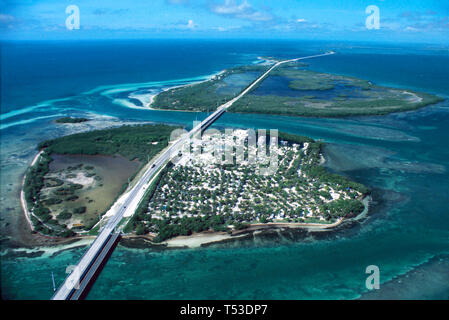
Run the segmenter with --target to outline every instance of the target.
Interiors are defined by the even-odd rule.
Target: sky
[[[103,39],[180,38],[215,38],[220,39],[245,38],[324,40],[376,41],[435,43],[449,44],[449,1],[426,0],[276,0],[40,0],[0,0],[0,40],[62,40]],[[373,28],[373,19],[369,17],[369,28],[366,19],[373,14],[373,10],[367,10],[367,6],[376,6],[378,10],[378,28]],[[65,11],[71,5],[79,9],[79,29],[72,18],[73,10]]]

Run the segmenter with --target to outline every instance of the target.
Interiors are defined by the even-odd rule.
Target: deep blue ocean
[[[335,42],[238,40],[144,40],[140,41],[28,42],[1,43],[1,99],[0,132],[1,146],[1,226],[14,233],[24,222],[18,196],[22,176],[36,153],[36,144],[42,140],[72,133],[72,129],[55,125],[52,120],[65,115],[90,117],[95,120],[83,129],[94,129],[101,126],[144,121],[191,125],[193,120],[205,118],[206,114],[144,110],[142,102],[165,88],[203,80],[229,67],[261,62],[260,57],[294,58],[334,50],[337,54],[305,61],[312,70],[358,77],[383,85],[433,93],[447,99],[443,102],[417,111],[384,116],[336,119],[224,114],[214,126],[229,127],[277,129],[327,141],[326,153],[328,170],[346,175],[372,188],[374,201],[369,215],[350,228],[325,236],[296,241],[281,236],[273,239],[257,238],[253,241],[204,248],[157,251],[150,249],[130,249],[118,246],[89,294],[87,299],[353,299],[365,292],[365,268],[369,265],[379,265],[382,284],[418,266],[431,258],[449,252],[449,54],[448,47]],[[2,251],[1,264],[1,293],[5,299],[49,299],[52,295],[51,271],[58,285],[64,280],[66,267],[79,259],[86,248],[76,248],[59,252],[54,248],[25,249],[29,252],[45,250],[45,254],[36,258],[13,257],[6,237],[2,234]],[[416,297],[448,299],[449,286],[446,282],[420,292],[424,284],[416,282]]]

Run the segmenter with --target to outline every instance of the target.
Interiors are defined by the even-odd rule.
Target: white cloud
[[[408,31],[413,31],[411,32],[421,31],[419,29],[409,26],[408,26],[403,30]]]
[[[194,21],[192,20],[188,20],[187,27],[187,28],[192,29],[198,26],[194,23]]]
[[[190,19],[186,22],[185,20],[182,20],[174,24],[169,24],[162,26],[161,25],[157,28],[161,29],[165,29],[170,30],[168,29],[187,30],[192,30],[198,27],[198,24],[195,23],[194,20]]]
[[[304,22],[305,22],[308,20],[301,18],[299,19],[297,19],[296,22],[301,22],[299,23]]]
[[[238,6],[235,0],[226,0],[224,4],[220,6],[220,5],[215,6],[213,9],[214,12],[220,14],[240,14],[244,13],[248,10],[252,8],[251,7],[247,1],[245,0],[239,5]]]
[[[239,5],[236,0],[225,0],[224,4],[220,5],[216,5],[211,8],[212,12],[220,15],[224,15],[231,16],[242,19],[246,19],[254,21],[267,21],[272,19],[271,15],[265,12],[259,11],[255,9],[251,6],[247,0],[243,0]]]

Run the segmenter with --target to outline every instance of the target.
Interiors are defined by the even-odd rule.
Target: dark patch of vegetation
[[[62,201],[61,199],[57,198],[49,198],[43,201],[43,203],[47,206],[61,203]]]
[[[370,100],[360,99],[351,99],[339,98],[331,100],[331,104],[324,107],[313,107],[305,103],[307,99],[281,96],[269,95],[259,96],[250,94],[243,97],[236,102],[229,110],[230,112],[245,113],[256,113],[292,116],[319,117],[337,117],[377,115],[384,115],[396,112],[415,110],[425,106],[443,101],[445,99],[424,93],[419,93],[419,96],[423,98],[423,101],[416,103],[410,103],[400,99],[374,99]],[[314,100],[313,102],[318,104],[320,103],[325,104],[329,103],[329,100]]]
[[[75,166],[68,166],[67,169],[68,171],[79,170],[83,167],[83,166],[82,162],[81,164],[79,164]],[[71,175],[71,177],[75,177],[75,175]]]
[[[58,220],[66,220],[71,218],[72,217],[72,213],[71,212],[67,210],[63,210],[57,217]]]
[[[55,220],[52,218],[50,210],[44,206],[43,201],[40,197],[40,191],[44,186],[45,176],[49,171],[49,165],[52,160],[52,158],[44,151],[34,166],[30,167],[25,179],[24,189],[25,199],[27,203],[28,210],[32,213],[30,218],[35,228],[35,231],[44,234],[52,236],[69,237],[75,234],[71,231],[66,229]]]
[[[73,208],[73,213],[76,214],[84,214],[86,211],[86,207],[84,206],[80,206],[82,207],[78,207],[74,209]]]
[[[63,185],[64,182],[61,180],[57,178],[47,178],[45,183],[45,187],[57,187]]]
[[[177,127],[165,125],[138,125],[134,126],[123,126],[119,128],[92,131],[83,133],[70,135],[56,139],[45,141],[39,144],[39,149],[46,149],[48,154],[56,153],[60,154],[115,155],[119,154],[131,160],[137,159],[144,162],[153,157],[168,145],[171,132]],[[159,142],[154,145],[153,142]]]
[[[56,119],[55,122],[58,123],[80,123],[89,121],[90,120],[86,118],[82,118],[66,117],[61,117],[63,118]]]
[[[53,193],[56,195],[61,196],[65,196],[72,195],[76,192],[75,191],[83,188],[83,185],[79,184],[69,184],[69,185],[62,187],[57,188]]]
[[[40,157],[38,161],[34,166],[30,167],[28,174],[26,176],[24,188],[25,198],[27,202],[28,206],[32,208],[35,203],[39,201],[39,195],[40,191],[44,186],[44,177],[49,171],[49,163],[53,160],[48,154],[44,152]]]
[[[304,136],[293,134],[282,132],[278,132],[278,137],[279,141],[289,141],[287,142],[293,143],[302,144],[306,142],[315,142],[315,140],[311,138]],[[269,132],[267,136],[267,141],[269,141]]]
[[[212,229],[215,231],[227,231],[227,227],[225,225],[225,219],[223,216],[213,215],[202,217],[193,217],[189,218],[185,217],[181,218],[177,217],[171,221],[154,219],[152,221],[156,227],[158,231],[158,235],[154,240],[154,242],[158,243],[177,236],[186,236],[190,235],[194,232],[199,232],[206,231]]]
[[[349,214],[356,215],[360,214],[364,209],[364,205],[360,201],[353,199],[348,199],[344,200],[340,198],[339,200],[333,201],[322,205],[324,209],[328,209],[329,212],[325,218],[328,220],[334,217],[348,216]]]
[[[76,195],[73,195],[69,196],[64,200],[69,201],[74,201],[78,199],[79,197]]]
[[[250,225],[247,223],[236,222],[234,225],[234,228],[237,230],[242,230],[248,228]]]

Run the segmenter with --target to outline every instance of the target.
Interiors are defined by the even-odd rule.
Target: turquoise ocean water
[[[416,111],[385,116],[344,119],[324,119],[226,114],[214,125],[218,127],[272,128],[322,139],[328,143],[326,150],[329,170],[344,174],[373,188],[374,203],[369,216],[352,227],[325,236],[291,241],[281,234],[277,237],[256,237],[254,241],[237,242],[208,248],[159,251],[148,249],[130,249],[118,246],[89,294],[88,299],[354,299],[365,291],[366,267],[373,264],[380,267],[381,282],[385,282],[421,264],[429,258],[449,251],[449,104],[447,100],[439,104]],[[190,125],[194,120],[204,118],[205,114],[143,110],[141,101],[168,87],[202,80],[230,66],[260,62],[258,56],[296,57],[334,49],[339,54],[309,61],[309,69],[364,78],[379,84],[425,91],[449,98],[449,52],[447,48],[359,44],[280,41],[172,41],[49,43],[2,43],[1,166],[1,215],[3,224],[21,214],[17,194],[18,186],[22,175],[35,153],[35,146],[40,140],[68,133],[66,129],[54,125],[51,120],[62,115],[87,115],[101,121],[148,121]],[[33,258],[1,256],[1,296],[10,299],[47,299],[52,296],[51,271],[59,284],[64,280],[66,267],[76,262],[85,248],[76,248]],[[2,240],[2,253],[8,252],[8,241]],[[448,298],[449,286],[442,284],[446,293],[436,298]]]

